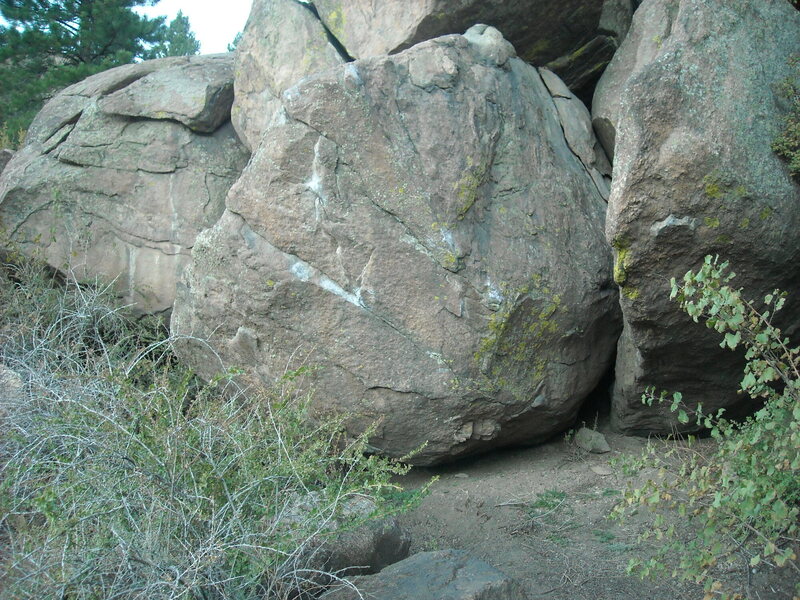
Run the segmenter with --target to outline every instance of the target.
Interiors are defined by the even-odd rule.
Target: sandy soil
[[[400,519],[412,531],[412,552],[450,548],[465,549],[522,582],[532,600],[657,600],[700,599],[705,595],[699,586],[670,579],[652,582],[624,573],[630,557],[647,555],[649,547],[637,539],[649,520],[644,513],[622,523],[607,518],[631,479],[623,474],[621,466],[612,466],[616,457],[641,455],[646,440],[613,434],[601,423],[598,429],[605,434],[613,452],[601,455],[588,454],[559,438],[539,447],[503,451],[444,467],[413,470],[400,481],[408,489],[425,484],[434,474],[440,477],[420,506]],[[743,555],[726,564],[720,577],[754,600],[791,600],[793,581],[785,574],[749,572]]]

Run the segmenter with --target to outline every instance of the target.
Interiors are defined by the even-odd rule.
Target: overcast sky
[[[233,41],[235,35],[243,29],[250,11],[251,0],[225,0],[221,1],[203,0],[162,0],[153,7],[139,7],[137,11],[150,17],[166,15],[168,24],[180,10],[189,18],[190,24],[195,36],[201,44],[201,53],[206,54],[226,52],[228,44]]]

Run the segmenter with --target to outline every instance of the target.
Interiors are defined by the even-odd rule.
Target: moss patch
[[[485,166],[470,166],[462,172],[462,176],[454,186],[455,191],[458,202],[457,219],[461,221],[478,200],[479,194],[479,189],[486,181],[488,170]]]
[[[641,293],[639,289],[633,286],[625,286],[621,288],[622,295],[630,300],[635,300],[639,298]]]
[[[613,277],[616,284],[622,288],[627,280],[627,270],[630,260],[630,242],[624,236],[619,236],[612,241],[612,247],[614,250],[614,258]]]

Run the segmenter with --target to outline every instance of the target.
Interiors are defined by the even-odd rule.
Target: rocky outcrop
[[[315,0],[315,4],[325,25],[353,57],[360,58],[402,51],[417,43],[443,35],[463,32],[473,24],[484,23],[496,27],[516,48],[521,58],[536,66],[546,65],[560,75],[572,90],[579,94],[590,91],[626,34],[633,12],[632,0],[567,0],[560,2],[544,0],[520,0],[509,2],[486,2],[482,0],[421,0],[413,2],[375,2],[371,0]]]
[[[607,222],[607,237],[615,249],[615,278],[620,287],[625,327],[619,346],[613,402],[613,420],[624,432],[667,431],[674,424],[669,415],[643,406],[640,397],[646,387],[683,392],[684,401],[701,402],[708,411],[724,405],[732,409],[744,400],[736,391],[742,368],[741,357],[719,347],[719,337],[693,322],[668,298],[670,277],[681,278],[688,269],[699,267],[705,254],[718,254],[729,261],[738,276],[734,284],[744,287],[751,298],[779,286],[797,297],[800,285],[800,247],[797,234],[800,223],[800,188],[770,148],[789,108],[779,92],[781,82],[791,73],[786,58],[800,50],[800,14],[787,2],[726,2],[722,0],[646,0],[638,9],[630,33],[599,84],[593,108],[594,122],[608,150],[615,152],[613,182]],[[797,313],[783,325],[790,331],[800,324]]]
[[[479,25],[466,33],[425,42],[397,55],[362,59],[305,79],[283,93],[283,107],[266,132],[247,169],[230,192],[222,219],[199,236],[173,312],[173,332],[209,338],[211,347],[186,341],[178,350],[202,374],[211,376],[222,361],[246,367],[269,380],[301,365],[311,365],[317,410],[348,413],[353,432],[376,426],[370,443],[383,452],[398,457],[425,446],[410,460],[428,465],[498,446],[536,443],[569,426],[583,398],[593,389],[610,362],[619,326],[616,290],[611,281],[611,254],[602,232],[606,205],[587,113],[581,128],[561,122],[570,109],[564,93],[551,93],[536,70],[514,56],[514,48],[494,29]]]
[[[378,574],[352,578],[352,583],[358,591],[345,587],[321,596],[326,600],[355,600],[361,598],[383,598],[395,600],[524,600],[528,597],[521,585],[494,567],[459,550],[442,550],[440,551],[418,553],[385,569]]]
[[[344,63],[345,59],[330,41],[328,35],[311,7],[295,0],[254,0],[249,18],[237,50],[235,88],[235,98],[231,118],[234,126],[242,141],[252,150],[258,147],[261,137],[272,119],[281,108],[280,95],[303,77]]]
[[[26,144],[8,164],[0,179],[0,219],[16,244],[27,251],[40,253],[54,268],[71,267],[79,278],[101,277],[115,280],[120,296],[143,312],[168,311],[174,300],[176,280],[186,263],[198,231],[213,224],[223,211],[225,195],[245,165],[249,154],[241,147],[228,120],[232,101],[233,57],[229,55],[214,56],[164,59],[129,65],[103,72],[65,89],[46,105],[29,128]]]

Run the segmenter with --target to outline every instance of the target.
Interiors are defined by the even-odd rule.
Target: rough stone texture
[[[323,527],[324,534],[309,542],[303,542],[303,555],[298,561],[304,568],[314,570],[317,574],[308,573],[308,577],[323,586],[331,582],[325,573],[335,573],[351,575],[376,573],[385,567],[408,557],[411,541],[410,536],[394,517],[367,520],[376,511],[376,505],[371,499],[360,496],[344,498],[341,505],[341,517],[348,520],[366,521],[362,524],[342,530],[344,525],[336,518],[320,523],[320,497],[316,492],[312,492],[283,508],[280,515],[281,532],[292,536],[292,528],[302,524],[307,531],[309,519],[313,519],[314,527]]]
[[[374,575],[358,577],[351,579],[361,595],[353,589],[343,588],[321,596],[326,600],[356,600],[360,598],[374,598],[398,600],[524,600],[528,597],[520,585],[499,570],[478,559],[471,557],[464,551],[448,549],[434,552],[422,552],[395,564]]]
[[[574,440],[576,445],[587,452],[599,454],[610,452],[611,449],[604,435],[597,431],[583,427],[576,432]]]
[[[302,82],[285,93],[282,123],[274,123],[227,199],[227,210],[218,223],[199,237],[173,315],[173,331],[207,337],[225,363],[243,365],[269,380],[303,364],[318,367],[307,380],[314,384],[317,409],[350,413],[353,432],[378,423],[371,443],[385,453],[399,457],[427,443],[411,462],[428,465],[503,445],[537,443],[568,426],[584,397],[593,389],[608,366],[619,329],[617,293],[611,280],[611,254],[602,232],[606,205],[591,174],[594,166],[582,163],[566,142],[556,103],[536,70],[513,56],[513,48],[492,28],[480,27],[424,43],[400,54],[356,61]],[[220,363],[208,347],[187,343],[180,353],[204,375],[211,376]],[[595,141],[575,139],[576,147],[592,148]]]
[[[411,538],[407,531],[401,527],[395,518],[389,518],[378,521],[372,521],[352,531],[347,532],[335,538],[323,546],[319,555],[324,569],[329,572],[341,572],[365,574],[375,573],[407,557],[409,553]]]
[[[228,122],[210,134],[198,134],[176,120],[204,130],[221,121],[221,116],[230,106],[230,97],[224,92],[232,83],[233,55],[214,56],[166,59],[127,66],[101,73],[64,90],[45,106],[30,127],[26,143],[7,166],[0,179],[0,218],[16,243],[29,252],[36,249],[56,269],[69,264],[80,278],[102,277],[116,280],[117,291],[140,311],[159,312],[170,308],[174,299],[176,279],[187,262],[196,234],[216,221],[224,208],[224,197],[249,158]],[[166,120],[156,107],[170,107],[171,120]],[[175,90],[188,90],[182,101],[175,100]]]
[[[334,46],[329,43],[325,30],[319,20],[309,8],[294,0],[254,0],[250,15],[237,50],[235,86],[235,99],[231,117],[234,127],[242,140],[251,150],[258,147],[261,137],[275,114],[281,108],[280,97],[282,92],[306,76],[346,62]]]
[[[564,135],[571,150],[587,168],[604,199],[609,200],[612,166],[602,146],[593,132],[591,116],[587,108],[569,89],[560,78],[548,69],[540,68],[539,72],[555,103]]]
[[[230,55],[205,56],[202,60],[183,61],[174,66],[153,72],[123,88],[100,99],[99,104],[100,110],[107,114],[157,120],[171,120],[179,122],[196,132],[212,133],[230,119],[233,96],[233,67]]]
[[[630,33],[599,85],[594,106],[595,124],[605,123],[607,133],[616,133],[614,173],[607,223],[607,237],[615,248],[615,279],[620,286],[625,328],[619,344],[612,414],[615,425],[626,432],[668,431],[675,421],[664,409],[643,407],[640,397],[646,387],[682,392],[685,402],[701,402],[708,411],[724,405],[734,411],[747,401],[735,393],[741,376],[741,357],[719,347],[719,336],[694,323],[668,298],[670,277],[681,278],[688,269],[698,267],[707,253],[728,259],[738,276],[734,283],[754,299],[779,286],[799,298],[800,268],[800,187],[790,179],[786,165],[769,149],[790,107],[777,91],[791,70],[786,61],[790,54],[800,52],[800,14],[786,1],[732,3],[721,0],[647,0],[638,8]],[[798,311],[786,310],[783,318],[788,334],[798,326]],[[610,150],[614,135],[605,137]]]
[[[8,163],[14,155],[14,151],[9,149],[2,149],[0,152],[0,175],[2,173]]]
[[[483,23],[496,27],[516,48],[521,58],[537,67],[546,64],[564,78],[569,87],[579,93],[592,87],[609,61],[625,34],[633,12],[630,0],[567,0],[560,2],[545,0],[460,0],[420,0],[412,2],[376,2],[372,0],[316,0],[322,20],[353,57],[359,58],[401,51],[417,43],[443,35],[462,32],[474,24]]]

